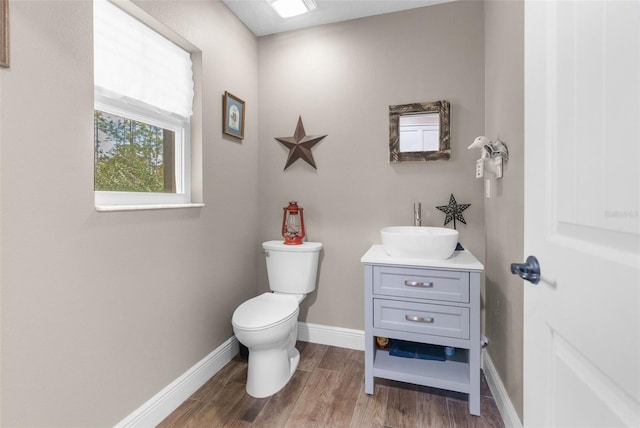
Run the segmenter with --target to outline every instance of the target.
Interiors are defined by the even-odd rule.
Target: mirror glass
[[[407,114],[399,117],[399,148],[400,152],[410,152],[435,151],[439,149],[439,114],[435,113],[429,113],[425,114]]]
[[[396,162],[411,161],[448,160],[450,156],[449,112],[450,106],[447,101],[438,101],[434,102],[417,103],[389,106],[390,128],[390,162]]]

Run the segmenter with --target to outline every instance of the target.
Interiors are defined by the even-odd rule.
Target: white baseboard
[[[298,340],[314,343],[352,349],[364,351],[364,331],[308,323],[298,322]]]
[[[236,338],[233,336],[225,342],[166,387],[128,416],[118,423],[115,427],[120,428],[154,427],[167,417],[234,357],[238,352],[239,346]]]
[[[485,377],[495,401],[506,427],[513,428],[522,428],[523,426],[517,413],[510,399],[502,381],[489,355],[485,350],[483,353],[483,366]]]
[[[117,424],[114,428],[133,428],[152,427],[157,425],[169,415],[229,362],[238,352],[239,345],[236,338],[233,336],[132,413]],[[298,339],[302,341],[358,350],[364,350],[364,331],[308,323],[298,322]],[[488,353],[484,350],[482,364],[487,382],[506,426],[512,428],[522,428],[522,424],[496,369]]]
[[[226,365],[239,352],[239,345],[236,338],[233,336],[216,349],[132,413],[117,424],[114,428],[142,428],[153,427],[157,425],[168,416],[214,375]],[[298,340],[358,350],[364,350],[364,331],[299,322],[298,327]]]
[[[168,416],[214,375],[226,365],[238,352],[239,345],[236,338],[233,336],[132,413],[117,424],[114,428],[133,428],[152,427],[157,425]],[[298,339],[302,341],[358,350],[364,350],[364,331],[308,323],[298,322]],[[506,427],[513,428],[522,428],[522,424],[493,363],[488,353],[483,351],[483,360],[482,364],[487,382],[493,395]]]

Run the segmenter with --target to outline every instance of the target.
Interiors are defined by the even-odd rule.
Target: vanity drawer
[[[469,303],[469,272],[455,271],[445,271],[425,269],[402,268],[385,266],[374,266],[373,273],[374,294],[427,299],[434,300]]]
[[[380,299],[374,299],[374,327],[400,331],[465,339],[469,339],[469,308],[408,302]]]

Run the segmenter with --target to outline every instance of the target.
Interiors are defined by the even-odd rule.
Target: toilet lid
[[[287,320],[293,316],[297,316],[298,306],[298,301],[296,297],[292,295],[277,294],[268,292],[248,300],[241,304],[233,313],[232,322],[234,326],[247,330],[260,329],[264,329]]]

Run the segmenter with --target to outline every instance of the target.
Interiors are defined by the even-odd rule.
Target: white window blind
[[[189,118],[192,114],[192,107],[194,90],[192,65],[189,53],[106,0],[94,0],[94,83],[96,92],[111,97],[120,97],[136,100],[166,112],[172,113],[184,118]]]

